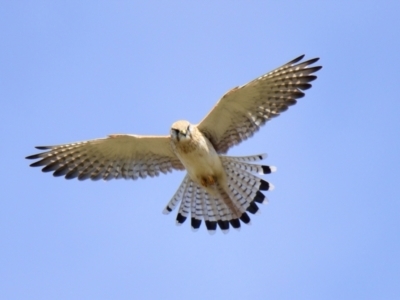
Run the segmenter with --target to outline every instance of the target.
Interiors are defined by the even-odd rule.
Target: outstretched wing
[[[197,126],[207,137],[213,145],[218,153],[226,153],[233,146],[250,137],[263,125],[270,119],[277,116],[291,105],[295,104],[297,99],[304,96],[303,90],[309,89],[311,86],[310,82],[318,78],[312,74],[323,68],[319,66],[313,67],[307,67],[316,62],[319,58],[312,59],[304,62],[297,63],[303,59],[304,54],[282,66],[242,86],[234,88],[223,96],[209,113]]]
[[[26,157],[28,159],[41,159],[30,165],[33,167],[44,166],[42,172],[49,172],[54,171],[53,176],[64,176],[68,179],[77,178],[80,180],[89,179],[96,180],[100,179],[109,180],[113,178],[117,178],[133,179],[157,176],[161,173],[165,173],[170,172],[174,169],[183,170],[184,167],[171,149],[169,136],[149,136],[127,135],[119,134],[117,135],[111,135],[106,138],[92,140],[62,145],[35,147],[40,150],[50,150],[48,151]]]

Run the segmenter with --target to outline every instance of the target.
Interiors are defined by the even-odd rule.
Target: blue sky
[[[399,1],[329,1],[202,1],[3,1],[0,13],[0,82],[2,145],[0,232],[0,288],[3,299],[377,299],[400,299],[400,198],[399,194],[400,106],[399,96],[400,38],[398,15]],[[24,157],[37,152],[33,147],[98,138],[114,133],[168,134],[171,123],[182,118],[198,123],[225,92],[281,65],[303,53],[308,58],[321,57],[318,78],[297,105],[270,122],[252,138],[228,152],[237,155],[268,153],[267,164],[278,166],[278,172],[266,177],[277,189],[266,194],[271,202],[240,231],[210,236],[203,227],[194,234],[189,225],[175,226],[175,213],[166,216],[160,213],[181,182],[184,172],[178,172],[151,179],[132,181],[82,182],[53,177],[29,166]]]

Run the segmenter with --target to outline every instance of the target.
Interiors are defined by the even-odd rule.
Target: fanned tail
[[[240,229],[241,225],[240,223],[251,224],[247,211],[254,215],[260,211],[256,203],[268,203],[267,199],[261,191],[271,190],[274,188],[272,184],[254,175],[253,173],[262,174],[268,174],[276,171],[276,167],[248,163],[261,160],[265,158],[265,154],[237,157],[229,156],[220,156],[222,164],[226,172],[227,180],[227,190],[216,183],[217,196],[211,195],[202,187],[190,179],[189,175],[186,175],[177,191],[165,208],[163,212],[166,214],[170,213],[177,205],[180,201],[180,207],[176,219],[177,225],[183,224],[191,213],[191,227],[196,232],[201,225],[203,219],[207,229],[210,234],[215,233],[218,225],[224,234],[229,231],[230,224],[234,229]]]
[[[268,182],[252,174],[252,173],[265,174],[269,174],[276,171],[276,167],[256,164],[249,164],[248,161],[258,161],[263,159],[267,156],[264,154],[257,155],[241,157],[223,156],[220,157],[228,178],[228,186],[230,198],[235,205],[240,208],[243,213],[240,218],[241,221],[246,224],[250,224],[250,218],[246,212],[253,214],[259,213],[259,209],[256,203],[268,203],[268,200],[261,191],[273,190],[274,186]],[[234,226],[231,221],[232,226]]]

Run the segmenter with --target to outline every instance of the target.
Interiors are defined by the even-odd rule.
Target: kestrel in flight
[[[202,121],[196,125],[183,120],[173,123],[168,136],[145,136],[121,134],[110,135],[106,138],[53,146],[41,146],[36,148],[45,152],[29,156],[26,159],[39,159],[30,166],[44,166],[42,172],[53,172],[53,176],[63,176],[67,179],[77,178],[81,180],[90,179],[95,180],[102,179],[106,180],[123,178],[132,179],[151,177],[174,170],[186,170],[187,173],[177,191],[164,209],[164,213],[168,214],[180,203],[176,221],[179,226],[190,216],[192,229],[197,230],[203,219],[209,232],[214,233],[218,225],[224,233],[228,232],[230,225],[239,230],[242,222],[247,224],[251,221],[246,211],[255,214],[259,209],[256,203],[263,203],[267,201],[262,191],[272,190],[273,186],[253,173],[268,174],[275,171],[275,167],[251,163],[264,159],[265,154],[237,157],[224,155],[229,149],[250,137],[270,119],[277,116],[304,95],[302,91],[311,88],[310,82],[316,79],[315,73],[323,67],[311,66],[318,58],[302,62],[303,55],[278,68],[226,93]]]

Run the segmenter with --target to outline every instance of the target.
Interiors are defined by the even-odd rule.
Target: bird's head
[[[182,120],[176,122],[172,124],[170,132],[171,138],[173,140],[176,142],[187,141],[191,139],[192,137],[193,125],[191,124],[187,121]]]

